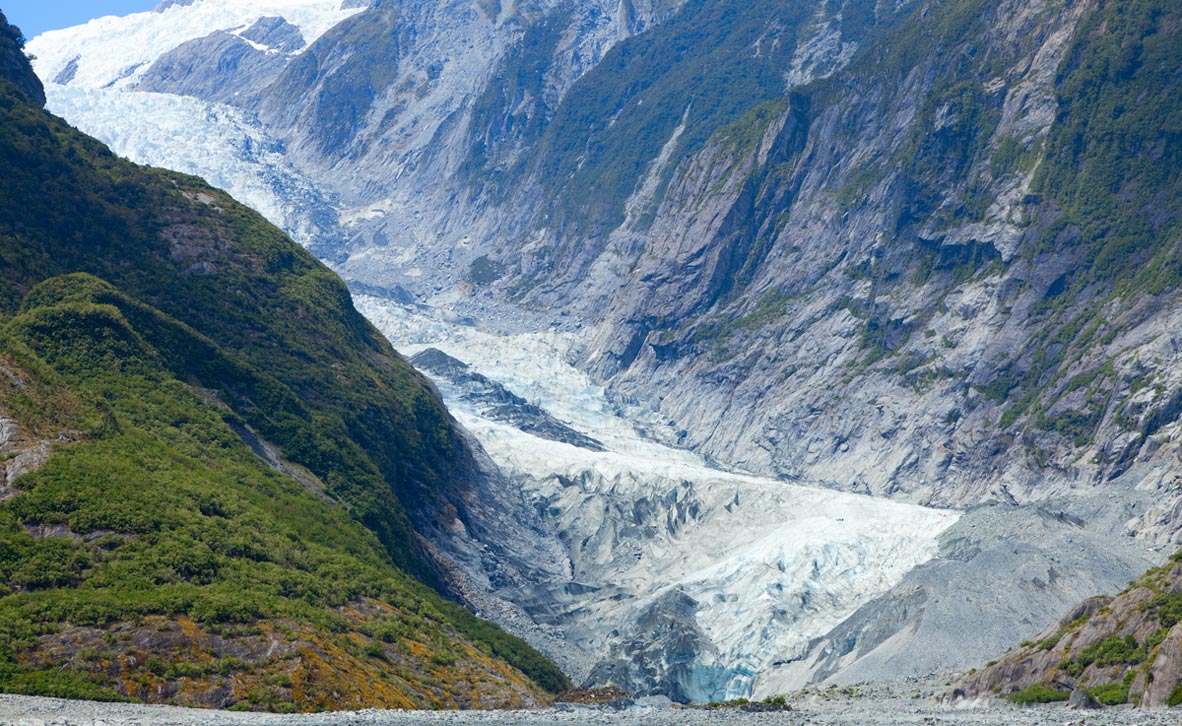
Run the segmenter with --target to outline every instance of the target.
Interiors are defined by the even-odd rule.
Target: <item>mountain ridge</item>
[[[0,611],[0,687],[13,692],[274,710],[320,710],[381,704],[391,707],[479,707],[538,704],[567,682],[561,672],[525,644],[448,601],[419,581],[440,582],[420,531],[464,517],[461,493],[476,471],[474,456],[432,387],[354,310],[344,283],[264,220],[198,179],[133,165],[49,114],[5,75],[0,77],[5,193],[0,203],[0,474]],[[0,22],[0,51],[18,50],[19,34]],[[22,53],[16,81],[37,82]]]

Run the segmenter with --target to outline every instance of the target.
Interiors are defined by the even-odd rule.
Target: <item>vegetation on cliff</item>
[[[430,385],[354,310],[344,285],[328,270],[257,215],[195,178],[134,166],[37,107],[5,77],[0,80],[0,363],[0,690],[87,698],[133,698],[201,705],[304,710],[351,706],[484,707],[531,704],[567,684],[563,674],[528,646],[444,599],[426,585],[435,575],[412,524],[455,517],[447,501],[461,494],[473,461]]]
[[[994,694],[1022,704],[1066,699],[1073,688],[1086,689],[1098,702],[1107,705],[1130,703],[1156,707],[1182,704],[1182,603],[1182,553],[1178,553],[1167,564],[1146,573],[1116,597],[1096,597],[1083,602],[1055,624],[985,668],[966,677],[957,687],[969,695]]]

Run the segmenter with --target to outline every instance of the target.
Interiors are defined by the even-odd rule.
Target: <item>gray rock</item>
[[[161,13],[174,6],[190,6],[196,3],[199,0],[163,0],[154,8],[154,12]]]
[[[269,47],[269,48],[287,53],[294,52],[304,47],[306,43],[298,27],[280,17],[263,17],[238,35],[241,37]]]
[[[940,555],[909,573],[886,594],[867,604],[826,635],[814,641],[800,658],[776,665],[763,676],[757,695],[774,695],[811,683],[844,685],[967,670],[1002,655],[1011,645],[1026,640],[1094,593],[1118,591],[1158,560],[1145,546],[1121,536],[1128,516],[1151,498],[1134,491],[1124,490],[1089,499],[1068,498],[1027,506],[986,505],[970,511],[941,536]],[[1086,521],[1086,528],[1074,523]]]
[[[502,385],[473,370],[466,364],[434,348],[429,348],[413,356],[410,360],[418,368],[451,385],[455,389],[450,396],[472,402],[489,418],[511,424],[521,430],[544,439],[566,443],[593,451],[605,451],[601,442],[564,424],[544,409],[514,394]]]
[[[1080,688],[1074,688],[1071,693],[1067,703],[1068,708],[1075,709],[1093,710],[1103,708],[1102,704],[1096,701],[1088,691]]]
[[[184,43],[157,58],[140,78],[136,90],[187,95],[207,100],[236,104],[243,103],[269,81],[288,62],[285,54],[264,52],[254,47],[242,37],[226,31],[216,31],[207,36]],[[295,42],[288,35],[286,42]],[[258,28],[257,22],[250,30]]]

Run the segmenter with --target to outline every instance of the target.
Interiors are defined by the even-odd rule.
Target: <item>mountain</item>
[[[163,91],[244,108],[286,149],[286,158],[334,202],[351,244],[313,248],[353,279],[498,317],[526,315],[505,302],[561,310],[591,329],[582,363],[620,393],[648,403],[673,422],[664,434],[719,460],[784,478],[803,477],[871,493],[959,507],[992,499],[1025,501],[1109,482],[1137,462],[1158,460],[1159,428],[1174,418],[1165,330],[1174,304],[1169,251],[1178,238],[1169,208],[1178,188],[1169,161],[1177,150],[1171,76],[1171,7],[1075,2],[1062,12],[1046,0],[960,0],[949,3],[704,3],[658,6],[526,3],[495,11],[479,4],[375,3],[329,28],[303,32],[306,48],[258,50],[243,38],[265,7],[244,11],[238,31],[218,30],[123,68],[93,59],[127,34],[147,32],[147,19],[110,31],[94,25],[48,34],[34,44],[42,74],[51,79],[75,67],[50,94],[113,84],[149,107]],[[152,15],[150,28],[172,28],[173,42],[195,34],[189,15],[222,3],[206,1]],[[273,61],[241,71],[227,61],[226,36]],[[233,77],[234,95],[210,88]]]
[[[47,34],[31,44],[52,105],[104,138],[136,133],[125,149],[145,160],[177,155],[153,117],[158,110],[202,140],[184,156],[189,169],[215,175],[244,163],[279,168],[247,152],[260,138],[333,213],[333,232],[304,240],[354,285],[400,311],[440,310],[441,318],[514,333],[559,331],[577,342],[562,353],[595,379],[650,438],[688,449],[718,466],[779,480],[962,510],[964,516],[938,536],[938,553],[804,647],[779,654],[755,689],[957,669],[993,656],[1089,594],[1114,591],[1179,546],[1178,241],[1178,10],[1163,0],[819,0],[811,2],[375,2],[346,11],[326,3],[246,3],[230,18],[222,0],[201,0],[185,7]],[[596,524],[560,520],[556,536],[570,542],[676,518],[671,503],[650,514],[619,490]],[[649,613],[694,654],[708,650],[691,626],[717,612],[710,603],[675,601]],[[517,596],[540,613],[569,603],[565,590],[543,603]],[[154,37],[154,46],[117,53],[128,37]]]
[[[40,108],[39,83],[20,50],[19,32],[0,15],[0,55],[14,60],[0,78],[0,174],[5,180],[0,203],[0,597],[0,688],[4,691],[226,707],[311,710],[362,706],[481,707],[536,704],[567,680],[531,648],[445,599],[424,583],[441,583],[421,532],[463,516],[460,501],[478,473],[476,459],[433,388],[357,313],[341,280],[265,220],[197,178],[134,165]]]
[[[1174,8],[1152,3],[1074,3],[1062,10],[1042,2],[921,3],[890,33],[839,73],[750,115],[744,145],[726,131],[675,176],[652,230],[587,357],[621,391],[648,399],[659,389],[662,410],[687,429],[686,444],[726,460],[786,477],[807,476],[872,493],[961,506],[991,499],[1027,501],[1107,484],[1141,462],[1172,462],[1163,434],[1178,416],[1172,393],[1176,366],[1168,334],[1178,307],[1171,262],[1179,236],[1172,209],[1179,188],[1171,160],[1180,149],[1173,129],[1180,115],[1173,103],[1137,104],[1137,98],[1174,98]],[[1173,505],[1163,481],[1163,508]]]

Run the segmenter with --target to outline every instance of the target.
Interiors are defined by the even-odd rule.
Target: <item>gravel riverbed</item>
[[[0,724],[19,726],[268,726],[284,724],[299,726],[426,726],[446,724],[516,726],[603,724],[630,726],[696,726],[700,725],[785,726],[893,726],[897,725],[1040,726],[1045,724],[1110,726],[1182,724],[1182,711],[1143,711],[1127,708],[1105,709],[1101,711],[1075,711],[1056,705],[1021,708],[1001,703],[955,707],[944,706],[928,700],[897,697],[824,698],[819,696],[794,700],[792,712],[749,713],[734,709],[711,711],[642,704],[619,710],[603,707],[566,706],[536,711],[460,712],[365,711],[291,715],[227,712],[160,706],[99,703],[23,696],[0,695]]]

